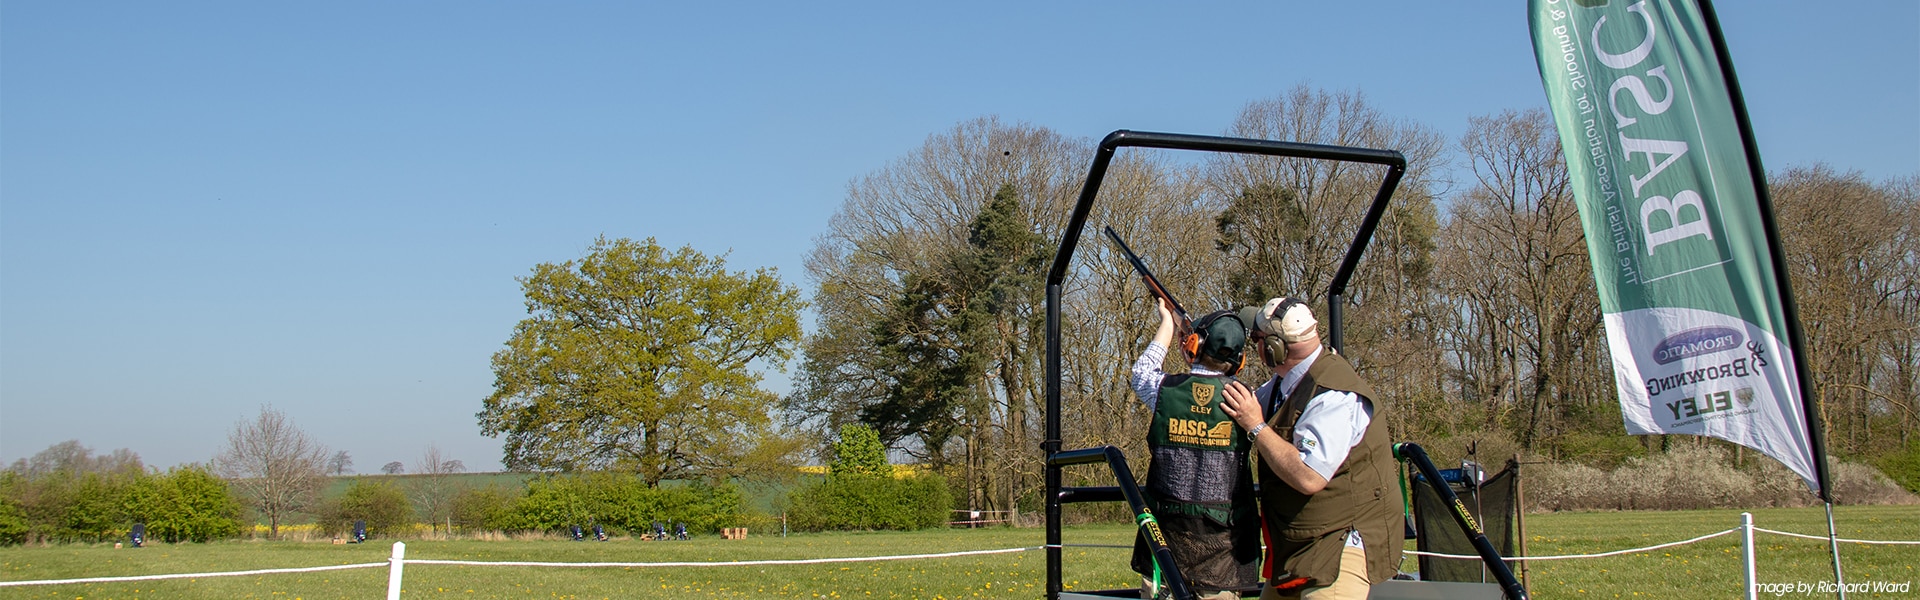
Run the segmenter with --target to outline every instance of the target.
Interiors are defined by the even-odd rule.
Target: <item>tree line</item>
[[[1666,438],[1624,436],[1586,245],[1555,128],[1544,110],[1511,110],[1472,118],[1460,139],[1448,140],[1430,126],[1384,114],[1360,93],[1302,87],[1247,105],[1222,135],[1399,150],[1409,168],[1351,287],[1346,353],[1395,407],[1388,423],[1395,439],[1417,440],[1451,458],[1473,447],[1490,463],[1516,453],[1606,467],[1674,443]],[[803,342],[794,392],[781,402],[787,424],[823,434],[847,422],[869,423],[889,446],[955,477],[959,503],[982,509],[1034,511],[1040,505],[1041,281],[1095,146],[1042,127],[987,117],[964,122],[851,184],[846,199],[807,257],[817,327]],[[1915,401],[1920,299],[1920,188],[1912,175],[1878,183],[1822,164],[1774,171],[1769,179],[1806,332],[1831,453],[1896,470],[1920,457]],[[1113,162],[1088,226],[1115,228],[1196,314],[1284,294],[1306,298],[1324,316],[1327,286],[1383,174],[1382,167],[1244,155],[1209,155],[1193,161],[1164,151],[1122,149]],[[1128,367],[1156,323],[1149,299],[1126,263],[1106,244],[1087,243],[1077,252],[1063,288],[1063,395],[1066,447],[1113,444],[1142,461],[1148,414],[1126,387]],[[1252,364],[1240,377],[1255,382],[1268,376]]]
[[[864,424],[902,461],[921,463],[949,481],[955,507],[1030,512],[1040,505],[1042,281],[1096,145],[1039,126],[985,117],[962,122],[849,185],[845,200],[804,258],[810,300],[771,269],[729,270],[724,257],[662,247],[653,239],[598,239],[582,258],[538,265],[521,280],[528,312],[493,359],[494,387],[477,416],[484,433],[505,438],[504,464],[517,471],[633,473],[652,488],[674,480],[786,479],[798,463],[834,460],[832,444],[844,425]],[[1222,135],[1399,150],[1409,167],[1349,290],[1347,355],[1395,408],[1386,417],[1394,438],[1419,441],[1447,459],[1474,452],[1485,463],[1520,454],[1608,469],[1675,444],[1671,437],[1625,437],[1586,246],[1557,134],[1544,110],[1511,110],[1474,117],[1458,140],[1376,108],[1361,93],[1301,87],[1246,105]],[[1920,485],[1920,440],[1915,440],[1920,256],[1920,186],[1913,175],[1879,183],[1819,164],[1776,171],[1770,178],[1834,456],[1877,464],[1911,486]],[[1301,159],[1123,149],[1113,160],[1089,226],[1115,228],[1197,314],[1285,295],[1307,299],[1324,316],[1327,288],[1383,175],[1383,167]],[[1074,256],[1063,290],[1063,397],[1068,448],[1115,444],[1142,461],[1147,413],[1127,387],[1127,370],[1153,331],[1155,313],[1130,266],[1107,244],[1088,243]],[[762,373],[798,357],[792,391],[778,397],[763,388]],[[1270,375],[1252,364],[1240,378],[1257,382]],[[803,309],[815,318],[810,334],[798,327]]]
[[[324,488],[343,477],[353,464],[347,452],[331,452],[293,424],[283,412],[265,406],[255,418],[235,423],[226,445],[210,462],[179,465],[163,470],[144,465],[137,454],[125,448],[98,455],[75,439],[57,443],[0,471],[0,545],[33,542],[94,542],[125,538],[135,523],[144,524],[149,538],[164,542],[206,541],[250,534],[256,521],[265,523],[267,538],[278,538],[289,519],[314,520],[325,535],[343,534],[354,520],[370,520],[388,529],[420,522],[433,532],[450,526],[455,500],[465,489],[452,476],[465,470],[460,461],[447,459],[431,444],[416,464],[416,473],[400,485],[385,479],[354,479],[341,493],[327,496]],[[391,474],[402,470],[389,464],[384,470]]]

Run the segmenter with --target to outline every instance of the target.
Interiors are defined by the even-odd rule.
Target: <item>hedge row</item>
[[[685,523],[690,531],[705,533],[740,525],[746,518],[741,490],[733,484],[709,485],[701,483],[648,487],[641,478],[628,474],[594,474],[551,477],[530,481],[523,492],[517,493],[500,488],[464,489],[453,501],[453,524],[467,528],[513,532],[534,531],[564,531],[575,525],[585,528],[598,523],[615,533],[638,533],[652,530],[652,523]]]
[[[856,473],[833,475],[795,490],[791,500],[790,522],[795,529],[806,531],[837,530],[872,530],[885,529],[908,530],[942,526],[947,523],[952,500],[944,478],[929,474],[906,477]]]
[[[241,531],[243,510],[223,480],[198,465],[176,467],[164,473],[132,469],[104,473],[61,471],[31,477],[11,470],[0,472],[0,545],[60,541],[92,542],[125,539],[133,523],[145,523],[147,538],[167,542],[204,541],[235,536]]]
[[[1818,501],[1801,478],[1770,458],[1752,456],[1739,467],[1726,450],[1715,445],[1679,445],[1666,453],[1630,458],[1611,471],[1578,464],[1549,464],[1528,468],[1523,472],[1526,499],[1532,510],[1677,510],[1714,508],[1793,507],[1818,505]],[[1917,498],[1871,466],[1836,461],[1830,465],[1835,503],[1851,505],[1914,504]]]

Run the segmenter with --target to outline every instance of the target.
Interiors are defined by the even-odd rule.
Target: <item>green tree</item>
[[[458,491],[453,497],[450,510],[452,523],[456,526],[469,530],[479,530],[486,529],[501,530],[510,529],[505,520],[509,515],[520,497],[520,493],[501,487],[491,486],[483,488],[465,488]]]
[[[17,545],[24,543],[29,531],[29,527],[24,510],[9,498],[0,495],[0,546]]]
[[[830,467],[830,473],[838,475],[847,474],[866,474],[891,475],[892,467],[887,459],[885,446],[881,442],[876,431],[870,426],[858,422],[842,426],[839,440],[833,444],[834,457]]]
[[[25,541],[48,540],[99,541],[124,533],[128,522],[121,505],[129,486],[148,476],[137,455],[125,449],[98,456],[77,441],[70,440],[55,444],[29,458],[18,460],[0,477],[0,494],[17,509],[27,528],[24,534]]]
[[[979,435],[990,427],[993,414],[1009,415],[1008,429],[1023,433],[1030,397],[1024,384],[1031,349],[1037,346],[1040,271],[1047,257],[1045,238],[1033,232],[1023,213],[1018,189],[1010,183],[1001,185],[968,223],[966,241],[929,270],[908,273],[887,317],[873,327],[874,345],[881,350],[875,368],[892,379],[884,400],[863,410],[859,420],[872,426],[889,443],[914,435],[936,463],[944,462],[941,450],[954,435],[964,436],[967,448],[976,449],[987,441]],[[987,455],[975,452],[968,457],[969,468]],[[988,385],[990,371],[999,385],[997,389]]]
[[[751,273],[726,271],[724,257],[709,257],[687,246],[671,253],[652,240],[600,239],[580,259],[539,265],[521,281],[530,317],[519,322],[504,349],[493,356],[494,390],[477,416],[485,434],[506,437],[503,462],[512,470],[571,471],[610,469],[636,473],[652,486],[666,479],[734,475],[769,462],[742,460],[762,447],[789,445],[772,427],[768,412],[778,398],[760,387],[761,376],[752,366],[784,364],[801,336],[797,316],[804,304],[795,288],[782,283],[772,268]]]
[[[125,496],[124,509],[130,520],[147,524],[147,534],[152,538],[171,543],[186,541],[202,542],[237,536],[241,530],[242,507],[230,490],[227,483],[204,466],[188,465],[171,469],[165,474],[146,477],[131,485]]]
[[[365,519],[370,535],[394,535],[412,522],[412,511],[405,493],[390,481],[356,479],[338,496],[324,501],[320,508],[317,522],[324,534],[334,535],[350,531],[353,521]]]

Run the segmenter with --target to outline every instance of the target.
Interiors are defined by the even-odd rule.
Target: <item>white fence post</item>
[[[1746,591],[1745,596],[1748,600],[1757,600],[1757,587],[1754,542],[1753,536],[1754,530],[1751,512],[1743,512],[1741,527],[1743,538],[1743,557],[1745,572]]]
[[[394,542],[394,558],[392,558],[392,567],[386,571],[386,600],[399,600],[399,570],[407,564],[407,542]]]

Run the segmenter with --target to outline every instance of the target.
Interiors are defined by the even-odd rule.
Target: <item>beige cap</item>
[[[1280,337],[1283,341],[1291,343],[1317,336],[1317,322],[1310,309],[1304,302],[1284,297],[1277,297],[1269,300],[1257,312],[1252,324],[1265,333]]]

